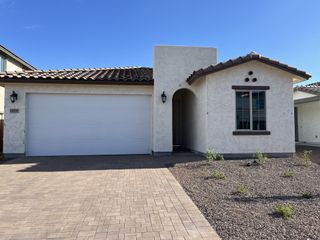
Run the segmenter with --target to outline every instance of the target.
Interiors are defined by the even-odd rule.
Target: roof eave
[[[30,64],[26,62],[26,61],[19,57],[15,54],[4,47],[0,45],[0,51],[1,51],[6,55],[13,59],[22,65],[27,69],[25,70],[38,70]]]
[[[219,65],[219,64],[209,67],[205,69],[199,69],[198,71],[194,71],[187,79],[188,84],[190,85],[199,78],[205,75],[209,74],[228,69],[229,68],[255,60],[282,70],[290,73],[298,77],[299,77],[297,82],[302,82],[300,81],[308,80],[311,76],[311,75],[299,70],[280,63],[266,58],[256,54],[254,55],[249,55],[232,60],[227,61]],[[223,64],[227,64],[224,67]],[[295,82],[294,79],[293,82]]]

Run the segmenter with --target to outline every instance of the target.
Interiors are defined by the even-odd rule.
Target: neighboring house
[[[18,71],[31,70],[35,70],[35,68],[26,62],[10,51],[4,47],[0,45],[0,72],[11,71]],[[3,115],[4,111],[4,88],[0,86],[0,115]]]
[[[309,144],[320,144],[320,82],[303,86],[295,87],[294,90],[295,117],[295,139],[297,142],[301,142]]]
[[[153,68],[142,67],[92,69],[72,69],[49,71],[34,71],[0,74],[0,82],[6,89],[5,105],[4,154],[25,154],[30,156],[116,154],[167,154],[172,152],[176,146],[202,153],[212,148],[228,157],[241,157],[250,156],[258,151],[277,156],[289,155],[295,152],[294,131],[293,97],[292,84],[308,79],[310,75],[305,72],[262,56],[253,52],[245,56],[217,64],[216,48],[156,46],[153,53]]]

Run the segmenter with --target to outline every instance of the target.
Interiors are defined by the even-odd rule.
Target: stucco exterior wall
[[[6,71],[22,71],[22,67],[17,63],[13,61],[10,59],[6,59]],[[3,87],[0,87],[0,113],[4,113],[4,97],[5,91]]]
[[[294,109],[292,85],[292,75],[262,63],[256,61],[252,61],[213,74],[207,75],[206,79],[208,87],[208,121],[207,125],[208,141],[208,148],[213,148],[220,153],[243,154],[250,154],[259,151],[267,153],[290,153],[295,152],[294,131]],[[232,133],[236,128],[235,90],[231,89],[233,85],[264,86],[270,86],[270,90],[266,90],[266,102],[267,130],[271,131],[271,135],[247,136],[236,136]],[[253,77],[258,78],[256,83],[243,81],[248,75],[248,71],[254,71]]]
[[[6,71],[22,71],[23,69],[23,67],[21,66],[22,65],[9,58],[7,58],[6,67]]]
[[[153,54],[153,59],[154,91],[154,102],[153,117],[154,121],[153,132],[153,151],[158,153],[165,152],[172,152],[172,97],[177,90],[185,88],[193,91],[197,98],[198,105],[197,112],[198,119],[195,125],[197,129],[194,130],[195,139],[193,150],[201,151],[206,147],[203,147],[206,138],[205,135],[205,125],[206,104],[202,104],[206,102],[205,86],[202,84],[189,85],[186,81],[187,77],[194,71],[212,64],[216,64],[217,60],[217,52],[215,48],[191,47],[159,46],[155,46]],[[164,90],[168,98],[165,104],[161,100],[161,95]]]
[[[59,84],[5,84],[5,115],[4,138],[4,154],[25,154],[25,144],[26,100],[27,93],[53,93],[76,94],[121,94],[148,95],[152,96],[153,92],[153,86],[136,86],[102,85],[97,85]],[[11,94],[13,90],[18,94],[18,99],[15,103],[11,103],[9,95]],[[10,109],[19,109],[19,113],[10,113]],[[86,110],[84,108],[84,115]]]
[[[306,103],[296,104],[295,107],[297,107],[298,114],[298,138],[299,142],[303,142],[315,144],[320,144],[320,101],[313,101],[315,102],[310,102]]]

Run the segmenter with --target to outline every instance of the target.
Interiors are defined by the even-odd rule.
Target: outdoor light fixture
[[[163,92],[161,95],[162,102],[165,103],[167,98],[167,97],[164,91]]]
[[[10,99],[13,104],[16,100],[17,102],[18,96],[18,95],[14,90],[10,96]]]

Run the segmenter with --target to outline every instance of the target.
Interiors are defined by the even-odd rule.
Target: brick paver
[[[112,159],[94,158],[91,166],[89,157],[85,158],[81,157],[77,162],[68,158],[34,158],[10,161],[0,165],[0,239],[80,239],[149,240],[156,240],[175,239],[179,240],[196,239],[220,239],[215,232],[167,168],[158,166],[153,168],[149,166],[145,168],[140,163],[139,167],[122,164],[118,166],[108,165]],[[128,161],[136,161],[128,157]]]

